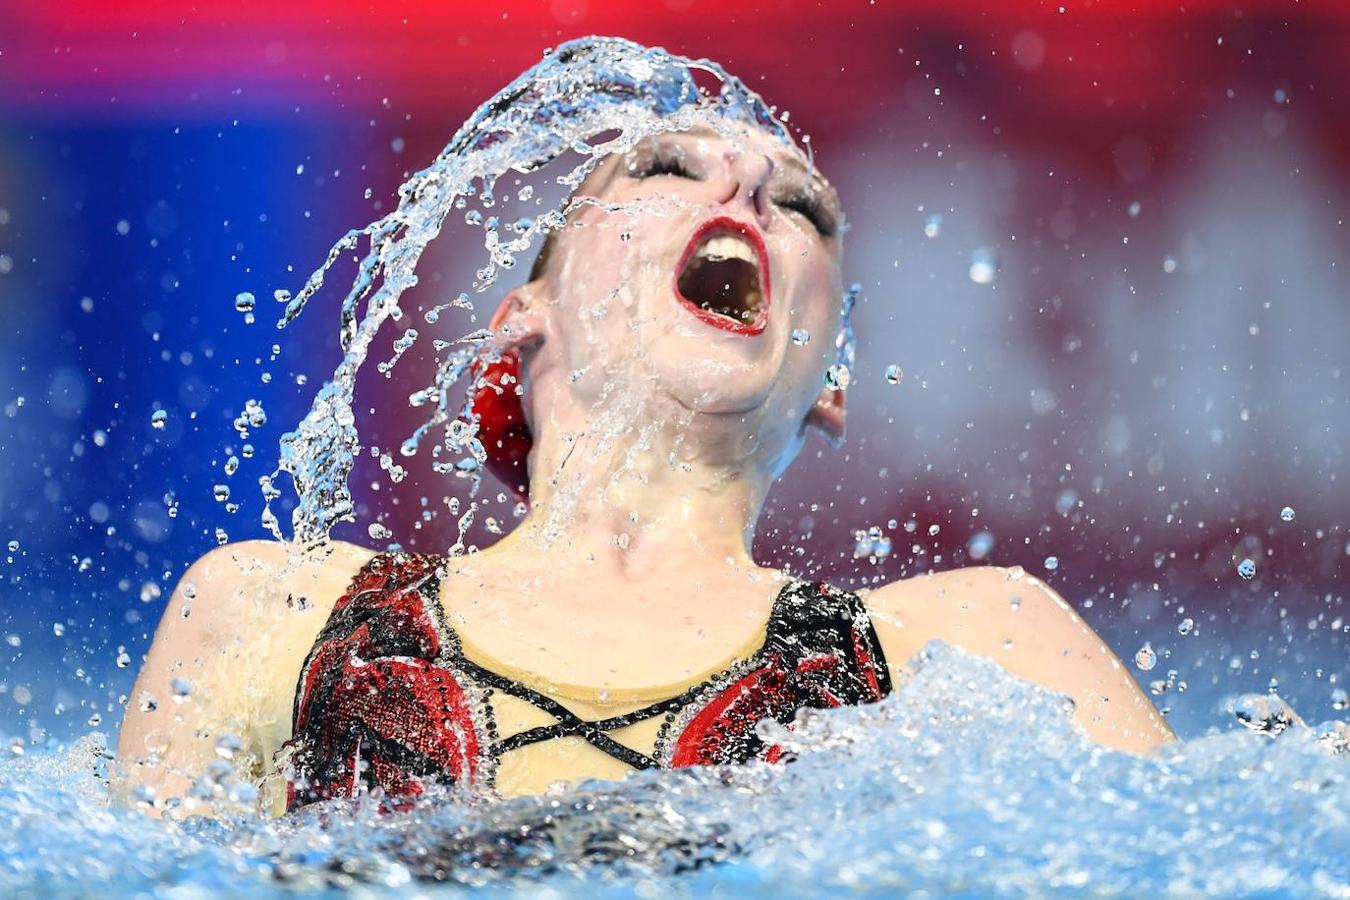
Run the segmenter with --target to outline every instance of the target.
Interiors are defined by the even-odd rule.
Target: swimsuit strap
[[[362,785],[395,796],[421,793],[421,781],[430,778],[471,784],[482,759],[473,699],[450,673],[434,664],[445,646],[437,609],[427,603],[421,591],[440,563],[432,557],[381,553],[361,567],[331,612],[298,673],[291,737],[278,751],[287,773],[288,809],[332,797],[351,796]]]
[[[790,671],[799,676],[808,676],[841,702],[850,705],[878,700],[891,693],[892,685],[884,654],[860,594],[836,588],[824,581],[796,580],[787,586],[776,601],[774,614],[769,623],[766,646],[779,653]]]
[[[515,749],[559,737],[578,736],[597,748],[637,769],[659,768],[657,761],[613,739],[608,732],[678,708],[690,702],[704,685],[700,684],[679,695],[625,714],[597,720],[583,719],[561,704],[515,680],[480,666],[460,654],[455,659],[455,665],[480,683],[521,699],[554,716],[556,724],[531,728],[496,742],[489,750],[490,755],[498,757]]]
[[[667,747],[660,737],[655,754],[646,755],[615,740],[608,732],[658,716],[667,717],[661,733],[668,736],[677,718],[689,720],[736,683],[735,675],[763,670],[782,687],[785,716],[804,705],[831,706],[869,702],[887,695],[892,689],[882,650],[859,595],[817,581],[789,580],[775,598],[761,648],[745,658],[734,661],[728,670],[672,696],[624,714],[591,720],[578,716],[561,703],[519,681],[488,669],[465,656],[459,636],[444,615],[439,595],[445,557],[432,554],[380,553],[365,563],[335,606],[302,670],[295,701],[294,732],[306,727],[310,707],[324,708],[320,695],[332,689],[331,684],[312,681],[313,663],[324,647],[339,645],[364,660],[394,657],[428,662],[442,660],[484,688],[501,691],[529,703],[556,719],[554,724],[534,727],[477,748],[489,761],[518,748],[559,737],[578,736],[601,751],[637,769],[661,768]]]
[[[464,653],[459,635],[440,613],[440,578],[434,570],[427,579],[419,583],[425,602],[437,609],[437,618],[446,634],[445,651],[453,665],[483,686],[501,691],[529,703],[555,718],[556,724],[530,728],[495,742],[485,750],[493,760],[512,750],[560,737],[576,736],[609,755],[637,769],[661,768],[658,761],[615,740],[607,733],[657,716],[671,714],[688,705],[706,691],[710,681],[696,683],[680,693],[623,714],[593,720],[580,717],[562,704],[515,679],[489,669],[468,658]],[[787,590],[786,586],[775,599],[770,621],[777,619],[782,601]]]
[[[441,652],[441,639],[434,625],[438,617],[427,619],[433,612],[425,607],[424,598],[418,589],[427,578],[433,576],[439,561],[432,556],[385,552],[375,555],[358,570],[330,613],[301,669],[293,710],[293,727],[303,726],[303,702],[309,698],[308,671],[325,646],[351,640],[362,626],[366,626],[352,648],[363,658],[398,657],[432,660]],[[386,627],[385,619],[393,619],[388,624],[400,627]]]
[[[608,732],[659,716],[666,717],[663,734],[681,713],[696,712],[734,683],[733,673],[769,669],[784,678],[793,712],[802,705],[821,706],[851,705],[879,700],[892,690],[884,655],[859,595],[819,582],[791,580],[776,595],[761,647],[745,658],[733,661],[727,671],[690,686],[680,693],[620,715],[596,719],[583,719],[559,702],[517,680],[484,667],[465,656],[458,634],[445,622],[446,653],[455,667],[483,686],[514,696],[552,716],[556,723],[526,729],[483,748],[494,761],[512,750],[560,737],[580,737],[592,746],[636,769],[662,768],[667,743],[659,738],[656,752],[650,757],[612,738]],[[427,603],[439,609],[440,580],[434,575],[422,584]]]

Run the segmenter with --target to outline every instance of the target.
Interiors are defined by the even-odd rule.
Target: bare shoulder
[[[298,671],[337,599],[373,553],[355,545],[335,541],[318,553],[302,554],[277,541],[249,541],[217,547],[204,555],[185,571],[165,610],[127,706],[119,738],[119,755],[131,783],[151,787],[157,792],[182,790],[194,774],[216,758],[216,743],[227,735],[239,744],[253,775],[261,774],[278,746],[289,736],[291,703]]]
[[[885,653],[900,679],[906,676],[903,665],[929,641],[937,638],[976,655],[988,657],[1019,677],[1071,697],[1076,704],[1075,720],[1091,738],[1113,748],[1140,753],[1175,737],[1114,652],[1055,590],[1019,567],[968,567],[894,582],[870,592],[864,599]]]
[[[286,634],[318,631],[313,619],[325,618],[349,581],[372,554],[356,545],[334,542],[322,553],[302,554],[280,541],[254,540],[220,546],[203,555],[184,572],[160,620],[149,659],[173,650],[181,658],[188,653],[219,649],[224,643],[250,644],[255,654],[267,651],[269,644],[259,641],[265,627]]]
[[[342,541],[329,542],[322,550],[305,555],[285,542],[266,540],[251,540],[220,546],[203,555],[184,574],[179,585],[195,585],[199,597],[204,589],[216,597],[238,596],[240,586],[255,587],[262,584],[280,584],[290,588],[303,588],[308,585],[329,585],[336,581],[348,581],[375,554],[371,550]]]
[[[884,620],[902,616],[917,623],[948,624],[960,630],[987,631],[996,624],[1013,625],[1034,620],[1039,627],[1051,622],[1071,629],[1082,637],[1094,634],[1063,598],[1046,584],[1018,567],[973,566],[959,569],[930,573],[890,583],[869,592],[865,599],[870,612]]]

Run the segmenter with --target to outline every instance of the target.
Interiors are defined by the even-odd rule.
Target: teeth
[[[745,241],[739,238],[730,236],[717,236],[706,241],[699,247],[696,253],[696,258],[707,258],[716,260],[727,259],[738,259],[746,261],[758,267],[758,259],[752,247]]]

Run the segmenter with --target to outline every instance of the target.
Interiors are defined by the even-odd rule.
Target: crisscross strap
[[[639,752],[612,738],[608,732],[659,716],[670,717],[691,707],[713,713],[718,693],[743,702],[739,719],[752,726],[761,718],[789,720],[802,705],[820,708],[876,701],[891,691],[885,659],[859,595],[823,583],[796,580],[784,586],[775,599],[762,646],[749,659],[733,661],[731,669],[667,698],[620,715],[585,720],[557,701],[513,679],[493,671],[465,657],[457,633],[446,623],[446,649],[456,667],[481,685],[498,690],[529,703],[556,719],[555,724],[532,727],[491,744],[485,751],[494,759],[512,750],[560,737],[575,736],[636,769],[657,768],[672,763]],[[758,754],[762,744],[751,730],[737,729],[738,733],[726,745],[737,759],[717,759],[721,762],[740,761]],[[426,583],[427,602],[439,603],[439,585],[434,577]],[[750,673],[756,687],[730,679],[733,670]],[[774,697],[756,695],[769,683],[775,684]],[[690,719],[689,726],[698,727],[697,719]],[[725,733],[727,722],[718,722]]]
[[[557,720],[556,724],[531,728],[494,743],[488,750],[496,758],[515,749],[559,737],[577,736],[611,756],[637,769],[659,768],[657,761],[613,739],[608,732],[678,709],[692,701],[703,686],[699,685],[678,695],[625,714],[594,720],[583,719],[558,702],[514,680],[487,669],[460,655],[456,660],[456,667],[463,670],[479,683],[523,700],[551,715]]]
[[[859,596],[821,582],[790,581],[776,597],[762,647],[724,672],[678,694],[624,714],[591,720],[577,715],[559,701],[464,657],[458,634],[446,622],[439,600],[442,556],[381,553],[363,567],[334,608],[299,674],[292,737],[286,746],[292,753],[291,806],[354,792],[358,783],[394,794],[420,794],[421,779],[471,781],[481,773],[490,785],[497,758],[507,752],[555,738],[573,736],[636,769],[780,758],[779,748],[765,747],[754,726],[764,718],[790,723],[797,710],[877,701],[892,690],[882,650]],[[497,740],[490,707],[472,687],[516,696],[556,720]],[[614,739],[609,732],[655,717],[664,717],[653,754],[644,754]]]

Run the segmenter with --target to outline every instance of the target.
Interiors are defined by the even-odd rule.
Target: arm
[[[972,567],[896,582],[873,591],[866,599],[879,639],[897,677],[904,678],[903,663],[936,637],[974,654],[990,658],[1017,677],[1070,697],[1075,705],[1074,722],[1090,739],[1113,749],[1141,755],[1176,737],[1116,655],[1058,594],[1041,581],[1016,569]]]
[[[143,802],[153,799],[157,812],[168,798],[181,797],[188,812],[207,812],[206,804],[191,796],[197,779],[214,764],[219,775],[227,764],[250,782],[268,773],[272,756],[290,734],[291,702],[300,665],[350,574],[370,553],[350,545],[336,545],[330,558],[288,560],[286,545],[270,541],[252,541],[216,548],[189,567],[170,600],[135,685],[120,732],[118,752],[128,792]]]

